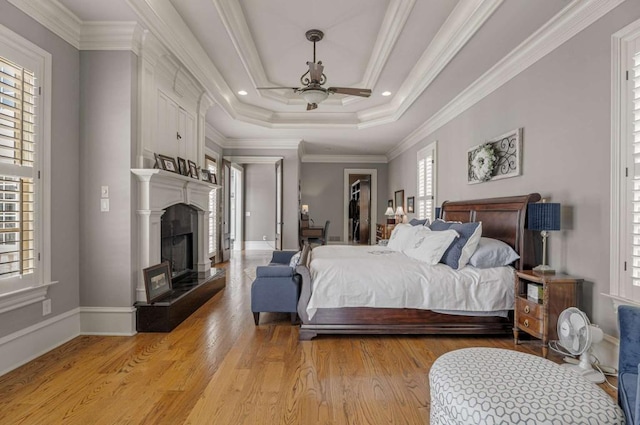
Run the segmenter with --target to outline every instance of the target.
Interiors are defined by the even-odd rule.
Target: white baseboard
[[[244,249],[247,250],[271,250],[271,251],[275,249],[275,241],[245,241],[244,244]]]
[[[81,334],[86,335],[132,336],[136,334],[136,309],[133,307],[80,307],[80,312]]]
[[[80,309],[76,308],[4,337],[0,339],[0,372],[0,376],[23,365],[74,338],[80,335]]]

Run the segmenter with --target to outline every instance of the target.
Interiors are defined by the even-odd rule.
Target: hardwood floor
[[[139,334],[133,337],[81,336],[0,378],[0,424],[323,424],[429,424],[429,403],[428,374],[431,365],[440,354],[456,349],[474,346],[498,347],[539,354],[539,347],[529,344],[514,346],[512,338],[423,337],[419,336],[393,337],[367,336],[320,337],[312,341],[298,342],[298,328],[291,326],[289,314],[261,314],[261,326],[254,326],[250,306],[250,287],[255,266],[268,263],[270,252],[250,252],[234,257],[227,265],[227,286],[170,334]]]

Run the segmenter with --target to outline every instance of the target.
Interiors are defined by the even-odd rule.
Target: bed
[[[471,335],[510,334],[513,326],[512,312],[509,314],[472,316],[417,308],[339,307],[325,308],[312,308],[312,315],[308,311],[313,285],[309,269],[303,265],[297,268],[304,278],[298,308],[298,313],[302,321],[299,336],[300,340],[309,340],[320,334],[466,334]],[[534,193],[529,195],[461,201],[447,201],[442,204],[442,218],[449,221],[472,222],[482,222],[482,236],[500,240],[511,246],[521,257],[513,266],[518,270],[530,269],[537,263],[534,244],[534,232],[526,230],[526,218],[527,204],[541,200],[540,194]],[[376,247],[371,247],[371,251],[375,251]]]

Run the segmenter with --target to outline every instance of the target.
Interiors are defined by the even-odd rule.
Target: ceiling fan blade
[[[317,62],[319,63],[311,62],[306,62],[309,67],[309,76],[311,81],[314,82],[321,83],[323,72],[324,66],[323,66],[321,61]]]
[[[369,89],[352,88],[338,87],[330,87],[327,89],[330,93],[334,93],[343,94],[357,96],[365,97],[369,97],[371,94],[371,90]]]
[[[305,110],[309,111],[312,110],[317,109],[317,104],[315,103],[308,103],[307,105],[307,109]]]
[[[298,90],[298,87],[258,87],[255,89],[260,90],[264,90],[281,89],[290,89],[295,91]]]

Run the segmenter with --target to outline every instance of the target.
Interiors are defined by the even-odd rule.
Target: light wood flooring
[[[455,349],[474,346],[506,348],[538,354],[540,348],[532,344],[514,346],[512,338],[480,338],[433,336],[380,337],[326,336],[309,341],[298,342],[298,328],[290,325],[289,314],[262,314],[260,326],[255,327],[250,309],[250,287],[255,266],[268,263],[270,252],[249,252],[235,257],[223,266],[227,268],[227,286],[170,334],[139,334],[133,337],[81,336],[0,378],[0,424],[261,424],[429,424],[429,401],[428,374],[431,364],[442,354]]]

